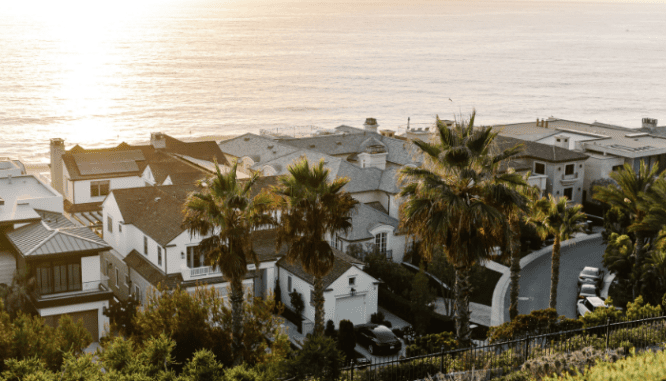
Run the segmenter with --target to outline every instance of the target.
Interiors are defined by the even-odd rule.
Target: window
[[[198,246],[188,246],[187,249],[187,267],[190,268],[196,268],[201,267],[203,266],[203,262],[201,254],[199,249]]]
[[[144,249],[144,253],[147,257],[148,253],[148,241],[146,236],[143,237]]]
[[[565,175],[572,175],[574,174],[575,166],[574,164],[567,164],[565,167]]]
[[[130,278],[128,274],[126,274],[125,277],[125,285],[129,287],[130,285]]]
[[[375,244],[380,253],[385,253],[387,248],[387,232],[382,232],[384,233],[380,233],[375,236]]]
[[[112,233],[113,233],[113,221],[112,217],[108,216],[107,219],[107,227],[109,232]]]
[[[136,298],[136,300],[140,301],[141,299],[141,290],[138,285],[135,285],[134,289],[134,293]]]
[[[290,276],[288,276],[288,288],[287,286],[288,292],[290,292],[292,291],[292,277]]]
[[[315,295],[313,290],[310,290],[310,304],[313,305],[314,305],[314,303]]]
[[[63,261],[45,262],[38,265],[35,269],[35,277],[37,281],[37,289],[40,294],[48,294],[72,291],[79,291],[82,289],[81,274],[81,266],[77,257],[76,262],[72,261]]]
[[[109,274],[109,268],[110,264],[108,260],[105,260],[104,275],[108,276]]]
[[[355,284],[355,277],[350,277],[349,280],[349,286],[354,286]]]
[[[535,162],[534,167],[534,173],[537,174],[541,174],[541,175],[545,174],[545,165],[546,164],[542,163]]]
[[[622,169],[623,169],[624,165],[616,165],[612,167],[612,171],[618,171]]]
[[[162,264],[162,249],[159,245],[157,248],[158,265],[161,266]]]
[[[568,198],[568,200],[573,200],[573,188],[565,188],[563,192],[564,196]]]
[[[119,222],[118,229],[119,233],[122,232],[122,226]]]
[[[90,184],[90,191],[91,197],[105,196],[109,194],[110,184],[110,180],[105,180],[107,181],[91,181]]]
[[[65,179],[64,184],[65,198],[67,197],[68,193],[68,181],[66,180]]]
[[[119,270],[117,267],[115,270],[115,283],[116,287],[119,287],[120,283],[119,282]]]

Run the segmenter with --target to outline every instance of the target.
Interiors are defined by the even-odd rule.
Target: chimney
[[[162,149],[166,148],[166,140],[164,134],[161,132],[154,132],[156,133],[151,133],[150,142],[154,149]]]
[[[548,123],[550,122],[546,121],[543,121],[543,125],[544,123],[543,127],[547,129],[548,127]]]
[[[364,130],[372,132],[377,132],[377,128],[379,127],[375,118],[366,118],[366,120],[364,124]]]
[[[564,135],[556,135],[555,137],[554,135],[555,141],[554,146],[566,149],[568,150],[569,148],[569,137]]]
[[[50,162],[51,184],[53,188],[62,194],[64,194],[63,185],[63,167],[62,156],[65,152],[64,140],[60,138],[52,138],[50,141]]]
[[[536,120],[536,126],[539,127],[540,127],[540,121],[538,117]]]
[[[656,130],[657,126],[657,119],[649,118],[642,118],[642,128],[646,128],[653,132]]]

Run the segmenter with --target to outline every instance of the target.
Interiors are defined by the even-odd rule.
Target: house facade
[[[182,227],[183,205],[189,193],[195,189],[191,184],[181,186],[161,186],[114,190],[103,203],[103,225],[104,239],[113,249],[102,258],[101,267],[102,273],[111,274],[110,286],[119,298],[124,299],[134,294],[144,303],[148,290],[161,286],[168,288],[179,286],[192,291],[198,285],[208,285],[216,288],[226,296],[228,283],[219,269],[205,265],[203,254],[198,247],[203,237],[191,235]],[[278,256],[274,248],[274,242],[265,237],[266,231],[255,232],[255,250],[260,261],[259,267],[254,264],[248,265],[248,274],[243,283],[248,291],[263,297],[273,290],[275,282],[275,273],[274,266]]]
[[[337,328],[341,320],[349,320],[355,324],[369,323],[371,315],[377,312],[378,292],[378,281],[363,271],[362,272],[363,262],[334,249],[335,259],[333,268],[329,274],[324,277],[324,321],[332,320]],[[288,306],[293,309],[289,294],[294,291],[300,293],[305,306],[303,316],[307,321],[307,327],[312,329],[314,320],[314,278],[305,272],[300,264],[291,263],[284,258],[277,262],[279,284],[282,295],[281,300]],[[309,333],[309,329],[304,329],[304,334]]]

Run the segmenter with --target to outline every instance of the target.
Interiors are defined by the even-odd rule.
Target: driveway
[[[576,318],[576,303],[578,294],[577,287],[577,276],[585,266],[601,267],[607,274],[609,272],[602,266],[602,260],[605,247],[602,243],[602,238],[600,237],[572,244],[563,244],[561,250],[560,273],[557,301],[557,311],[559,315],[563,315],[569,318]],[[521,270],[520,287],[518,308],[520,314],[529,314],[532,310],[544,309],[548,307],[550,294],[551,254],[546,254],[532,262]],[[506,294],[505,307],[505,321],[510,321],[508,310],[510,304],[509,297],[509,290]]]

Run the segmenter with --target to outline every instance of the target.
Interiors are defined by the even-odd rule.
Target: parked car
[[[599,269],[600,268],[586,266],[580,273],[578,279],[578,286],[584,283],[592,283],[597,285],[597,287],[601,288],[603,283],[604,276],[604,272]]]
[[[369,353],[372,354],[400,352],[402,347],[402,343],[394,333],[386,326],[374,324],[360,324],[355,327],[356,339],[357,343],[367,348]]]
[[[607,307],[604,301],[600,298],[596,296],[588,297],[582,299],[577,300],[577,315],[582,316],[589,312],[591,312],[595,309],[599,307]]]
[[[599,289],[596,284],[588,283],[584,283],[580,285],[579,290],[579,299],[583,299],[587,297],[598,297],[599,295]]]

